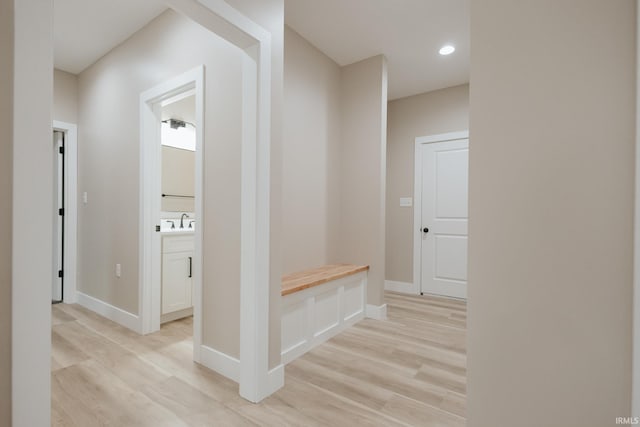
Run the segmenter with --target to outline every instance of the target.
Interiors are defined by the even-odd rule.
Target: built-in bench
[[[348,264],[334,264],[282,276],[282,362],[286,364],[365,317],[366,305],[367,272],[370,267]]]

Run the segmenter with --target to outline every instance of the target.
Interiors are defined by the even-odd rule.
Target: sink
[[[189,220],[185,219],[184,224],[184,228],[180,228],[180,219],[161,219],[161,233],[183,233],[194,232],[195,228],[195,222],[192,223],[191,228],[188,228],[188,225],[194,220]],[[172,223],[175,224],[175,228],[172,228]]]

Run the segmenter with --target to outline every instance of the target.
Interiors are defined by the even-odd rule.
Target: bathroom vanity
[[[162,233],[162,296],[161,323],[167,322],[189,316],[193,314],[192,293],[192,282],[194,247],[194,230],[170,230]]]

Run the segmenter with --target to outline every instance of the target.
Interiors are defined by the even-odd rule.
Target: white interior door
[[[468,191],[468,138],[450,141],[422,144],[422,153],[421,238],[421,292],[466,299],[467,291]]]
[[[53,163],[54,167],[53,192],[54,196],[53,205],[53,232],[54,236],[53,243],[52,299],[55,303],[63,300],[63,290],[64,230],[64,144],[64,132],[54,131],[53,138]]]

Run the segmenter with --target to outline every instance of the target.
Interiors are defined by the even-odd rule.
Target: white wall
[[[369,265],[367,302],[377,306],[383,304],[385,270],[385,212],[387,81],[386,59],[380,55],[342,68],[341,81],[342,124],[341,131],[342,156],[340,170],[342,191],[341,196],[341,218],[338,260],[342,262]]]
[[[469,85],[466,84],[400,99],[388,102],[388,110],[386,222],[386,280],[413,283],[413,240],[414,232],[412,207],[400,207],[399,202],[400,197],[414,197],[414,161],[416,137],[446,133],[469,129]]]
[[[205,168],[203,272],[203,343],[234,357],[239,356],[239,257],[241,102],[241,51],[198,25],[169,10],[79,75],[79,173],[80,191],[87,191],[89,203],[79,208],[79,290],[133,314],[138,314],[138,221],[140,160],[139,153],[139,97],[141,92],[202,64],[206,66],[205,85]],[[122,263],[122,278],[116,278],[114,272],[115,263]]]
[[[4,137],[0,141],[0,201],[0,218],[4,224],[12,224],[13,146],[13,87],[14,65],[13,59],[14,41],[14,28],[13,1],[2,1],[0,5],[0,64],[0,126],[3,130]],[[12,274],[12,226],[0,227],[0,426],[11,426],[11,363],[12,341],[11,331],[12,325],[12,306],[11,302]]]
[[[52,233],[52,193],[50,184],[53,177],[52,160],[53,153],[51,124],[52,118],[53,80],[52,1],[36,0],[27,2],[15,1],[14,33],[15,37],[13,95],[13,193],[12,280],[12,426],[50,426],[51,287]]]
[[[341,73],[338,65],[287,26],[285,32],[284,80],[285,118],[284,125],[282,187],[282,229],[283,273],[289,273],[323,265],[337,260],[340,221],[341,151],[340,127],[341,119]]]
[[[76,75],[60,70],[54,68],[54,88],[53,111],[53,116],[55,120],[74,124],[78,124],[78,80]]]
[[[516,2],[509,0],[471,1],[471,107],[468,332],[468,426],[477,427],[505,425],[532,426],[614,426],[616,417],[630,416],[631,382],[631,346],[636,54],[635,35],[635,0],[603,1],[592,0]]]

